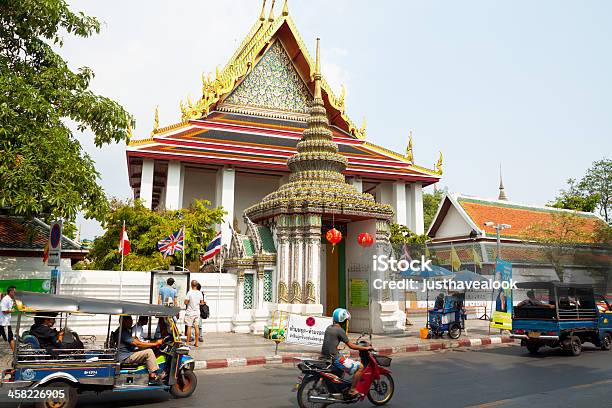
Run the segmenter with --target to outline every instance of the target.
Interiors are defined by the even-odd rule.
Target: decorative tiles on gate
[[[272,302],[272,271],[264,271],[263,294],[263,300],[267,302]]]
[[[253,309],[253,300],[254,290],[253,274],[244,274],[244,283],[243,290],[244,294],[243,309]]]
[[[256,107],[302,113],[307,113],[309,102],[312,98],[308,90],[279,41],[275,41],[244,80],[224,102],[231,104]]]

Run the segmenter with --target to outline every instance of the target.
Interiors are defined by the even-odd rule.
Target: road
[[[487,408],[491,407],[514,408],[529,406],[546,407],[597,407],[612,406],[612,353],[586,347],[581,356],[571,357],[554,350],[546,350],[536,357],[530,356],[519,346],[484,348],[462,351],[415,353],[394,357],[392,366],[396,387],[395,395],[387,407],[454,407]],[[295,395],[291,390],[299,371],[289,365],[260,367],[240,367],[217,371],[213,370],[198,372],[198,388],[192,398],[181,400],[170,399],[163,393],[145,396],[141,394],[105,395],[98,397],[81,397],[79,406],[91,408],[126,407],[149,408],[188,408],[192,407],[221,408],[247,407],[252,408],[280,408],[297,406]],[[372,406],[367,400],[354,407]]]

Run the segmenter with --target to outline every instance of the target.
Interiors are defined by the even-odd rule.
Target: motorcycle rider
[[[369,351],[373,349],[371,346],[361,346],[353,343],[349,340],[346,332],[341,325],[350,319],[350,314],[347,309],[338,308],[333,311],[333,324],[328,327],[325,332],[321,353],[325,358],[331,358],[333,365],[349,375],[353,375],[351,387],[348,393],[349,397],[358,397],[359,393],[355,389],[361,377],[363,370],[363,366],[359,361],[355,361],[340,354],[337,348],[340,342],[344,343],[351,349],[361,351]]]

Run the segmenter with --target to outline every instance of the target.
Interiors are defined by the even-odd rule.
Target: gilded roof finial
[[[262,8],[259,19],[261,21],[265,21],[265,8],[266,0],[263,0]]]
[[[443,173],[443,156],[441,151],[439,157],[439,158],[435,166],[438,173],[441,174]]]
[[[270,13],[268,19],[269,22],[273,22],[274,20],[274,10],[275,0],[272,0],[272,4],[270,9]]]
[[[152,135],[156,133],[159,127],[159,106],[157,105],[155,109],[154,118],[154,122],[153,129],[151,133]]]
[[[501,162],[500,164],[500,176],[499,193],[498,200],[505,200],[507,201],[508,199],[505,193],[505,191],[503,183],[501,167]]]
[[[314,78],[315,84],[314,98],[316,99],[317,98],[321,99],[322,98],[321,91],[321,81],[320,58],[320,40],[321,39],[317,38],[316,53],[316,58]]]
[[[409,142],[406,151],[406,159],[411,162],[413,162],[413,141],[412,130],[410,130],[409,133]]]
[[[366,118],[364,115],[361,127],[359,131],[365,138],[365,136],[367,125]]]
[[[288,0],[285,0],[284,5],[283,4],[282,16],[287,16],[289,14],[288,7]]]
[[[133,136],[132,131],[132,127],[131,120],[128,124],[127,131],[126,129],[127,137],[127,143],[128,145]]]

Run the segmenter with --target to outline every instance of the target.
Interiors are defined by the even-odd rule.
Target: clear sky
[[[422,1],[289,0],[289,10],[312,55],[316,37],[321,37],[323,74],[337,91],[343,83],[347,89],[346,103],[348,115],[359,125],[367,117],[367,140],[404,153],[410,128],[414,133],[415,163],[431,168],[442,150],[445,164],[441,186],[447,186],[450,191],[485,197],[497,196],[498,168],[501,162],[507,195],[513,201],[542,205],[553,198],[569,177],[580,178],[593,161],[612,156],[612,23],[612,1],[504,1]],[[174,1],[142,0],[96,2],[71,0],[72,7],[98,17],[104,22],[101,34],[87,39],[67,38],[61,53],[73,68],[85,65],[94,69],[93,90],[118,101],[136,117],[135,137],[146,137],[151,131],[155,105],[159,105],[161,127],[180,121],[179,100],[200,97],[201,74],[223,67],[260,13],[261,0]],[[80,137],[85,150],[93,157],[101,174],[101,183],[109,196],[130,198],[124,144],[95,149],[88,132]],[[101,234],[101,229],[95,223],[82,221],[82,238]],[[283,0],[276,0],[276,15],[280,14]]]

